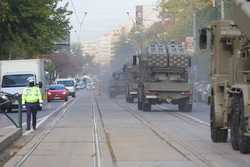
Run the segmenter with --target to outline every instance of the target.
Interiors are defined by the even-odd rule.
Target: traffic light
[[[216,6],[216,2],[215,1],[217,0],[208,0],[208,6],[211,7],[215,7]]]

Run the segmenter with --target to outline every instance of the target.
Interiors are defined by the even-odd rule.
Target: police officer
[[[27,110],[27,126],[26,130],[30,130],[31,118],[32,115],[32,126],[35,131],[36,129],[36,123],[37,119],[36,118],[37,112],[42,106],[42,97],[40,89],[35,84],[35,83],[34,79],[29,79],[29,86],[23,90],[22,97],[22,103],[23,107]]]

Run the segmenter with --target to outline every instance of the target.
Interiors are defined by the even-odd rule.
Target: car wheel
[[[68,101],[68,97],[65,97],[65,101]]]

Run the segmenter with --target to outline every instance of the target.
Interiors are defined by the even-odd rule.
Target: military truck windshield
[[[32,77],[34,77],[34,75],[32,74],[20,74],[16,75],[5,75],[3,76],[2,85],[3,88],[14,87],[23,87],[27,86],[29,82],[28,79]]]

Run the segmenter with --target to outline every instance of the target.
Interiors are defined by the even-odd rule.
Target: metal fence
[[[5,116],[13,125],[18,128],[22,128],[22,111],[21,96],[18,94],[12,95],[7,93],[1,92],[0,93],[0,114]],[[14,101],[16,101],[18,102],[18,106],[16,111],[15,111],[18,115],[17,119],[13,119],[10,115],[10,111],[12,112],[11,108]]]

